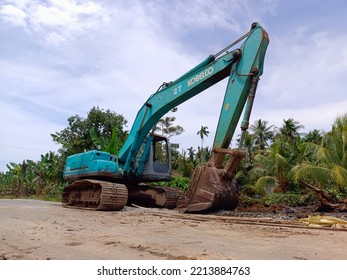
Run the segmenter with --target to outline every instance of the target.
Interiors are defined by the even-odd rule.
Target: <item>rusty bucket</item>
[[[180,199],[178,203],[177,210],[188,213],[195,212],[201,212],[214,211],[223,209],[228,210],[232,210],[237,207],[239,200],[239,190],[234,179],[235,170],[239,162],[244,156],[244,152],[235,149],[233,150],[224,150],[223,153],[227,153],[231,155],[231,157],[226,165],[226,169],[221,166],[216,166],[215,162],[212,160],[196,167],[191,178],[187,194]]]

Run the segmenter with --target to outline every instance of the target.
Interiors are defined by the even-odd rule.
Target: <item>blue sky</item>
[[[215,53],[248,31],[253,21],[259,22],[269,33],[270,41],[265,60],[265,68],[259,84],[251,121],[261,118],[276,126],[281,126],[283,119],[293,118],[305,126],[304,132],[314,129],[328,131],[337,115],[347,112],[346,86],[347,82],[347,3],[343,0],[330,0],[320,1],[306,0],[210,1],[206,0],[160,1],[70,0],[0,0],[0,109],[1,122],[0,135],[0,171],[5,171],[7,162],[20,162],[25,159],[39,159],[40,155],[51,150],[55,151],[60,147],[53,143],[50,134],[67,127],[67,118],[75,114],[84,117],[93,106],[112,110],[128,119],[129,130],[138,110],[150,95],[165,81],[174,80],[211,54]],[[197,133],[201,125],[207,126],[211,132],[204,145],[212,144],[226,82],[222,82],[180,106],[176,114],[177,123],[184,127],[185,132],[171,141],[181,143],[181,148],[197,147],[201,142]]]

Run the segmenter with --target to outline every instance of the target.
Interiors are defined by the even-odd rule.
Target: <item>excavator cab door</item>
[[[169,181],[171,176],[170,177],[171,169],[171,151],[170,144],[167,139],[168,138],[158,135],[151,135],[152,139],[147,161],[145,165],[141,176],[144,181]]]

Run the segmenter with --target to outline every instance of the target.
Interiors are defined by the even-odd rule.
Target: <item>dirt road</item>
[[[184,259],[209,259],[213,260],[226,259],[252,260],[299,259],[347,259],[346,243],[347,239],[347,231],[304,228],[300,226],[292,226],[285,223],[275,224],[270,220],[261,221],[228,217],[181,214],[173,210],[159,209],[148,209],[128,207],[119,212],[102,212],[63,208],[59,203],[33,200],[16,200],[0,199],[0,259],[79,259],[83,260],[124,259],[128,260],[141,259],[167,260]]]

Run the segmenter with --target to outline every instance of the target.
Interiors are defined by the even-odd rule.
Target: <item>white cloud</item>
[[[240,33],[245,33],[245,28],[249,28],[251,23],[260,19],[265,14],[275,12],[278,0],[260,1],[248,1],[226,0],[213,1],[197,0],[193,1],[179,0],[177,1],[145,1],[141,3],[151,17],[157,17],[162,23],[170,28],[174,28],[180,33],[194,32],[194,28],[198,33],[202,30],[207,30],[226,29],[233,32]]]
[[[340,102],[332,102],[327,104],[323,104],[314,106],[309,106],[301,108],[291,107],[293,108],[286,108],[279,110],[275,107],[271,109],[263,110],[256,106],[254,113],[252,116],[252,120],[261,119],[269,121],[269,125],[274,125],[277,127],[281,127],[284,119],[292,118],[297,121],[302,125],[304,125],[304,129],[299,132],[305,132],[307,133],[312,130],[316,129],[327,132],[331,129],[331,127],[337,116],[341,115],[346,113],[347,101]]]
[[[6,110],[20,114],[25,106],[30,109],[21,114],[29,122],[18,119],[13,119],[12,128],[8,126],[2,127],[8,136],[5,143],[16,143],[20,148],[20,144],[12,140],[21,131],[26,132],[30,122],[38,123],[31,130],[37,132],[36,139],[33,133],[26,143],[30,147],[42,146],[47,147],[40,135],[50,138],[49,134],[61,129],[61,125],[70,115],[77,114],[83,117],[92,106],[99,106],[106,109],[110,109],[125,116],[131,126],[138,110],[149,96],[156,91],[160,84],[164,81],[174,80],[199,62],[204,58],[183,52],[179,52],[180,47],[178,43],[172,40],[160,23],[148,17],[145,10],[137,5],[131,9],[122,9],[114,7],[108,11],[114,16],[106,27],[95,34],[92,41],[88,35],[80,36],[80,40],[63,42],[64,35],[60,32],[53,32],[48,27],[43,35],[47,39],[60,43],[60,48],[48,49],[44,46],[39,47],[40,52],[31,53],[29,57],[25,56],[11,61],[5,58],[0,59],[4,99],[3,107],[14,106],[18,110]],[[191,126],[187,121],[190,117],[191,106],[197,109],[199,100],[182,110],[181,116],[185,116],[182,125]],[[36,23],[46,27],[50,24],[54,25],[54,20],[45,22],[44,12],[40,17],[36,17]],[[60,115],[59,122],[55,119]],[[195,124],[198,130],[200,124]]]
[[[55,45],[70,39],[74,39],[75,37],[95,28],[100,28],[109,20],[108,11],[94,1],[60,0],[49,0],[45,2],[37,0],[20,1],[4,0],[6,4],[0,5],[1,9],[0,14],[4,20],[13,25],[25,27],[28,32],[34,32],[39,34],[45,38],[47,43]]]
[[[308,28],[304,31],[300,30],[300,36],[287,34],[286,37],[275,37],[270,44],[265,64],[264,84],[262,94],[280,108],[292,107],[303,108],[308,108],[316,106],[322,103],[334,103],[345,100],[345,90],[341,82],[347,74],[347,50],[340,47],[347,44],[347,38],[331,30],[312,32]]]
[[[100,22],[103,18],[101,15],[106,12],[98,5],[91,1],[87,1],[77,2],[73,0],[63,1],[50,0],[48,6],[41,4],[36,4],[32,9],[31,15],[32,17],[30,23],[35,26],[45,27],[52,28],[57,28],[62,27],[66,29],[71,29],[77,31],[84,30],[94,26]]]
[[[26,21],[27,15],[24,11],[17,7],[7,4],[9,5],[3,5],[0,10],[0,16],[6,21],[16,26],[24,26],[26,25]]]

